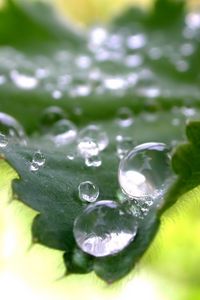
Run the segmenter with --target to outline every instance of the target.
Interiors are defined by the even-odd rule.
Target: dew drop
[[[136,147],[123,158],[120,163],[119,168],[118,177],[121,188],[123,192],[131,198],[140,201],[146,201],[147,199],[151,199],[156,201],[162,199],[162,198],[173,178],[173,174],[170,165],[170,160],[169,149],[165,144],[161,143],[146,143],[140,145]]]
[[[102,200],[104,201],[99,201],[86,207],[82,214],[77,217],[74,223],[74,233],[75,239],[78,245],[83,251],[96,257],[103,257],[109,255],[116,254],[122,250],[133,241],[135,236],[137,232],[137,222],[136,218],[132,215],[126,213],[125,210],[122,214],[123,209],[116,202],[108,200]]]
[[[89,156],[85,158],[85,162],[86,166],[91,167],[97,167],[101,166],[102,162],[101,158],[99,154],[96,155],[90,156]]]
[[[127,107],[122,107],[118,110],[117,115],[117,120],[116,120],[119,126],[122,127],[128,127],[132,125],[134,121],[133,115],[131,110]]]
[[[135,35],[128,36],[127,41],[127,46],[128,48],[133,50],[142,48],[146,45],[147,39],[146,41],[146,36],[144,34],[140,33],[139,34],[135,34]]]
[[[66,119],[64,119],[57,121],[50,129],[49,127],[48,136],[57,146],[60,146],[72,143],[75,139],[77,135],[77,129],[75,125],[70,121]]]
[[[20,142],[18,143],[26,144],[26,136],[23,128],[17,120],[11,116],[2,112],[0,112],[0,133],[15,142]]]
[[[45,159],[46,161],[44,154],[39,150],[35,152],[33,156],[32,162],[38,164],[39,167],[44,165],[45,163]]]
[[[35,172],[39,170],[40,168],[44,166],[46,159],[43,153],[40,150],[36,151],[33,155],[33,156],[30,166],[30,170],[31,172]]]
[[[131,137],[128,137],[119,135],[116,137],[116,141],[117,145],[116,144],[117,155],[119,158],[120,159],[121,159],[132,149],[134,145],[133,141]]]
[[[59,107],[55,106],[51,106],[47,108],[43,111],[43,112],[41,116],[41,124],[43,131],[45,131],[54,124],[58,121],[64,119],[65,117],[65,112]]]
[[[81,143],[82,141],[89,140],[94,143],[96,143],[99,150],[100,151],[104,150],[108,145],[109,143],[109,141],[107,133],[100,128],[102,127],[95,125],[89,125],[81,130],[79,133],[78,138],[78,142]]]
[[[82,157],[86,158],[98,155],[99,153],[99,148],[97,144],[90,138],[86,136],[81,139],[79,139],[77,147],[77,149],[79,153]]]
[[[37,78],[23,74],[21,74],[16,70],[12,70],[10,74],[10,76],[13,82],[16,86],[17,87],[22,89],[29,90],[36,88],[38,84],[38,82]]]
[[[86,181],[81,183],[80,183],[78,187],[79,197],[82,201],[91,202],[95,202],[97,199],[99,195],[99,190],[98,186],[93,183],[90,181]]]
[[[0,133],[0,148],[5,148],[8,144],[8,139],[5,135]]]

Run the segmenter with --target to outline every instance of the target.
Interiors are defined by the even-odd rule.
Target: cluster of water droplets
[[[69,98],[96,96],[104,94],[111,94],[119,97],[128,94],[140,97],[157,98],[161,95],[165,97],[169,97],[173,95],[174,91],[173,87],[169,88],[169,82],[161,79],[166,71],[171,77],[176,76],[185,78],[190,77],[190,72],[193,62],[192,57],[196,55],[198,48],[200,30],[199,21],[199,14],[191,13],[186,16],[184,25],[181,32],[177,33],[177,39],[173,41],[170,36],[170,44],[167,37],[158,31],[152,31],[150,38],[141,26],[130,31],[126,28],[116,29],[110,30],[103,27],[94,27],[88,33],[86,46],[82,48],[82,52],[78,56],[76,51],[63,49],[58,50],[53,53],[50,58],[41,54],[30,57],[21,52],[9,47],[1,47],[0,52],[0,86],[10,87],[11,84],[14,88],[28,91],[40,88],[43,91],[54,101],[59,101],[60,99]],[[183,89],[176,90],[176,94],[183,97],[189,95],[188,89],[189,85]],[[193,95],[198,97],[200,89],[193,87]],[[199,72],[196,79],[199,79]]]

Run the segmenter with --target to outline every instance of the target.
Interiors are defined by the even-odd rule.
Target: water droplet
[[[131,68],[135,68],[141,66],[143,62],[143,58],[142,56],[138,54],[133,54],[135,55],[128,55],[125,60],[125,63],[127,67]]]
[[[99,148],[97,144],[89,137],[86,136],[81,139],[79,139],[77,147],[79,153],[82,157],[86,158],[98,155],[99,153]]]
[[[63,119],[58,121],[50,128],[49,129],[48,134],[47,136],[58,146],[66,145],[67,144],[72,143],[75,139],[77,135],[77,129],[75,125],[70,121],[66,119]]]
[[[184,43],[186,44],[182,44],[180,48],[180,51],[181,55],[185,56],[189,56],[193,54],[195,49],[194,50],[194,46],[193,45],[189,43]]]
[[[37,151],[33,154],[33,156],[30,166],[30,171],[35,172],[39,170],[40,168],[44,166],[46,160],[44,154],[39,150]]]
[[[133,50],[143,48],[146,44],[147,40],[145,35],[143,34],[135,34],[137,35],[128,36],[127,41],[127,47],[130,49],[135,49]]]
[[[97,167],[101,166],[102,162],[101,158],[99,154],[96,155],[90,156],[89,156],[85,158],[85,162],[86,166],[91,167]]]
[[[46,161],[44,154],[39,150],[35,152],[33,156],[32,162],[38,164],[39,167],[44,165],[45,163],[45,159]]]
[[[128,127],[132,125],[134,121],[132,112],[129,108],[125,107],[122,107],[118,110],[117,115],[117,122],[120,127]]]
[[[99,149],[99,151],[102,151],[108,146],[109,142],[108,136],[106,132],[99,126],[95,125],[89,125],[81,130],[79,133],[78,138],[78,142],[80,143],[86,141],[86,142],[90,141],[90,143],[95,143]],[[92,154],[94,155],[98,154],[97,152],[96,154]]]
[[[75,219],[74,228],[74,233],[75,239],[78,245],[83,251],[96,257],[103,257],[109,255],[115,254],[119,252],[125,248],[134,238],[137,232],[137,222],[136,218],[132,215],[128,214],[124,211],[124,213],[120,213],[124,210],[115,201],[105,200],[103,201],[99,201],[86,207],[82,214]]]
[[[2,85],[6,83],[6,81],[7,81],[5,76],[4,75],[0,75],[0,85]]]
[[[97,199],[99,195],[99,190],[98,186],[93,183],[90,181],[86,181],[81,183],[80,183],[78,187],[79,197],[82,201],[93,202],[95,202]]]
[[[23,74],[21,74],[16,70],[12,70],[10,74],[10,76],[13,82],[17,87],[22,89],[29,90],[36,88],[38,84],[38,80],[35,77]]]
[[[148,199],[159,200],[162,198],[173,177],[173,174],[170,165],[170,160],[169,149],[165,144],[161,143],[146,143],[140,145],[136,147],[123,158],[120,163],[118,177],[120,185],[124,193],[128,195],[130,198],[137,199],[144,202]]]
[[[114,90],[112,91],[118,90],[125,89],[126,85],[126,83],[125,79],[118,77],[109,77],[107,78],[103,81],[103,83],[105,88],[109,90]]]
[[[41,118],[41,123],[43,131],[45,131],[49,129],[52,125],[56,123],[56,122],[65,118],[65,113],[60,107],[54,106],[53,106],[46,108],[43,112]]]
[[[23,128],[18,121],[9,115],[2,112],[0,112],[0,130],[1,134],[5,135],[6,137],[10,139],[14,142],[18,142],[24,144],[26,143],[26,138],[25,133]]]
[[[59,90],[54,90],[52,93],[52,97],[57,100],[61,98],[62,96],[62,92]]]
[[[77,66],[81,69],[88,69],[91,65],[92,61],[91,63],[91,60],[89,56],[85,56],[84,55],[77,57],[75,62]]]
[[[134,144],[132,139],[131,137],[127,137],[121,136],[120,135],[116,137],[117,146],[116,144],[117,151],[117,157],[118,155],[119,159],[121,159],[132,149],[133,149]]]
[[[0,148],[5,148],[7,146],[8,142],[8,141],[7,137],[3,134],[0,133]]]

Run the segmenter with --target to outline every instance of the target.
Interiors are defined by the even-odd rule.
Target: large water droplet
[[[87,137],[83,137],[82,139],[79,139],[77,147],[78,151],[81,156],[85,158],[95,156],[99,154],[99,148],[97,144],[91,138]]]
[[[78,187],[79,197],[82,201],[93,202],[95,202],[97,199],[99,195],[99,190],[98,186],[93,183],[90,181],[86,181],[81,183],[80,183]]]
[[[137,221],[133,215],[129,214],[122,210],[120,205],[113,201],[107,200],[99,201],[86,207],[82,214],[75,219],[74,228],[74,234],[76,241],[78,245],[83,251],[92,255],[96,257],[101,257],[118,253],[126,247],[134,238],[137,232]]]
[[[102,130],[100,126],[94,125],[89,125],[81,130],[79,133],[78,138],[79,143],[85,140],[89,140],[97,144],[99,151],[101,151],[105,149],[108,146],[109,140],[106,132]]]
[[[131,198],[146,201],[148,197],[148,199],[158,200],[162,198],[173,177],[173,174],[170,165],[170,160],[169,149],[165,144],[161,143],[146,143],[140,145],[136,147],[123,158],[120,163],[118,177],[120,185],[124,193]]]
[[[10,139],[14,142],[19,142],[25,144],[26,139],[24,130],[23,128],[18,121],[9,115],[2,112],[0,112],[0,133]]]

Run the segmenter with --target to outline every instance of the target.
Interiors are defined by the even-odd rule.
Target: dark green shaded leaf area
[[[166,209],[170,207],[173,203],[177,201],[180,196],[191,190],[199,185],[200,181],[200,151],[199,153],[200,145],[200,121],[189,121],[186,127],[186,133],[188,141],[179,145],[176,149],[173,155],[172,160],[172,166],[175,172],[178,176],[177,182],[176,182],[167,195],[166,202],[161,212]]]
[[[149,12],[144,12],[137,8],[131,8],[115,19],[107,26],[106,33],[110,38],[102,46],[91,46],[91,30],[79,32],[71,26],[62,23],[53,10],[46,5],[38,2],[31,4],[14,2],[9,0],[0,12],[0,110],[14,117],[23,125],[28,137],[28,146],[9,143],[0,153],[19,175],[19,179],[13,180],[13,196],[39,213],[33,221],[32,228],[33,243],[39,243],[65,252],[63,259],[66,266],[66,274],[94,272],[105,281],[111,283],[127,275],[133,268],[148,248],[159,228],[160,216],[164,211],[175,203],[181,195],[200,184],[200,135],[200,122],[190,121],[185,129],[185,122],[188,117],[199,118],[200,72],[200,29],[189,23],[189,16],[182,1],[157,0],[153,9]],[[76,217],[83,211],[85,204],[80,201],[78,194],[78,185],[83,181],[90,180],[98,185],[100,192],[98,200],[118,200],[119,185],[117,176],[119,160],[116,155],[116,135],[131,137],[134,145],[146,142],[163,142],[169,145],[181,144],[173,151],[172,166],[177,176],[177,180],[169,191],[164,205],[159,211],[153,207],[145,218],[139,220],[137,235],[134,240],[118,254],[101,258],[92,257],[77,247],[73,235],[73,224]],[[68,145],[60,147],[48,141],[42,134],[42,113],[48,106],[57,106],[62,108],[67,118],[74,122],[79,129],[86,125],[94,122],[102,126],[109,136],[110,144],[102,153],[102,165],[97,168],[88,168],[81,157],[69,161],[66,156],[73,150]],[[132,126],[125,128],[120,127],[116,121],[116,113],[122,107],[129,108],[133,114],[134,122]],[[30,166],[34,152],[39,149],[45,156],[45,165],[36,172],[30,172]],[[135,36],[135,43],[140,40],[139,48],[130,45],[129,36]],[[80,60],[86,56],[86,66],[80,66]],[[23,78],[28,85],[24,86]],[[122,43],[117,46],[119,39]]]

